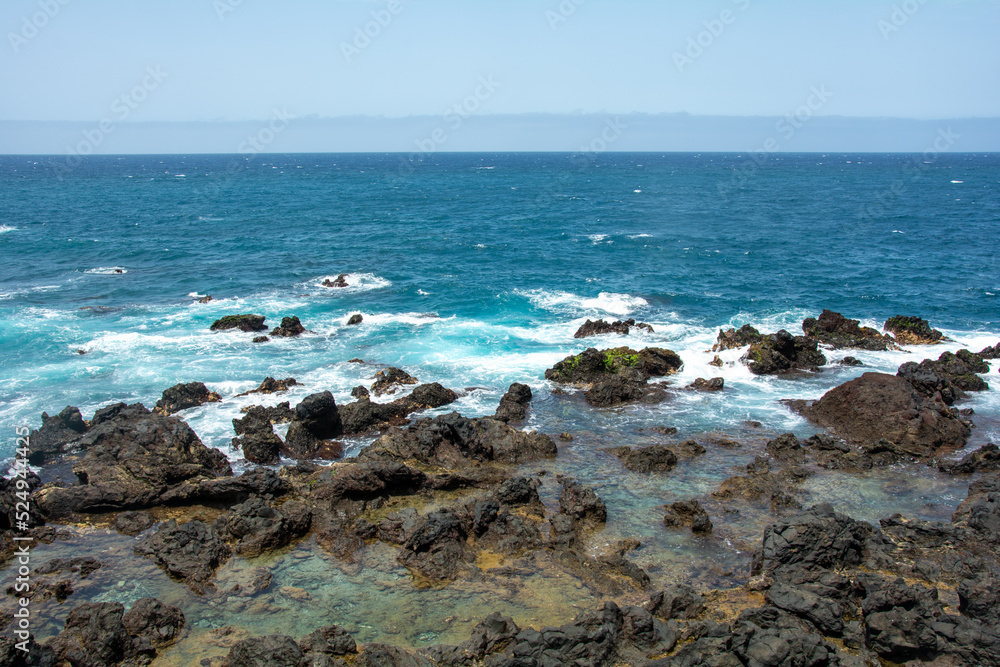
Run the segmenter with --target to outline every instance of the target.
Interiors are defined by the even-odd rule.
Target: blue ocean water
[[[152,156],[94,157],[73,165],[58,157],[0,157],[0,289],[1,431],[72,404],[88,411],[115,400],[153,402],[166,386],[199,379],[225,395],[252,387],[267,374],[308,380],[307,389],[330,388],[342,401],[372,370],[346,361],[353,358],[405,367],[423,380],[484,389],[465,398],[464,411],[488,412],[509,381],[524,381],[542,390],[544,368],[583,346],[571,336],[584,317],[632,317],[652,323],[657,332],[636,343],[666,345],[683,354],[689,373],[708,374],[704,354],[718,328],[746,323],[796,332],[802,319],[828,307],[877,326],[892,314],[919,314],[963,343],[996,342],[1000,329],[1000,290],[996,238],[1000,214],[1000,155],[774,155],[764,159],[732,154],[442,154],[415,161],[400,155]],[[738,416],[795,422],[773,399],[787,387],[813,394],[844,379],[838,370],[798,384],[750,377],[737,365],[723,373],[740,391]],[[253,346],[247,335],[210,333],[207,326],[220,315],[259,312],[275,325],[286,315],[298,315],[312,333],[301,339]],[[669,413],[704,427],[725,428],[726,407],[671,405]],[[215,416],[192,415],[209,445],[228,443],[228,410]],[[323,278],[351,273],[347,290],[322,287]],[[344,322],[354,312],[364,313],[365,325],[347,329]]]
[[[720,586],[744,569],[761,527],[751,510],[716,521],[719,540],[709,543],[662,529],[662,503],[705,495],[758,452],[750,445],[733,451],[716,447],[665,477],[630,474],[603,448],[663,440],[651,426],[676,426],[679,439],[737,438],[761,444],[770,433],[815,431],[780,401],[814,397],[870,369],[894,373],[899,364],[965,347],[977,350],[1000,341],[1000,274],[996,242],[1000,221],[1000,155],[684,154],[440,154],[417,161],[398,155],[140,156],[88,158],[70,165],[64,157],[0,157],[0,458],[13,454],[15,426],[40,426],[40,414],[75,404],[88,418],[99,406],[116,401],[155,403],[164,389],[179,382],[203,381],[224,400],[180,413],[206,444],[223,449],[240,469],[231,421],[247,404],[292,401],[329,388],[340,403],[384,365],[400,366],[424,382],[439,382],[463,394],[452,408],[468,416],[491,414],[510,382],[527,382],[536,394],[526,428],[574,435],[547,469],[579,476],[609,503],[609,525],[598,541],[639,535],[645,546],[634,558],[659,581],[689,578]],[[820,373],[756,378],[738,361],[741,350],[724,351],[722,369],[708,365],[718,329],[744,325],[801,333],[801,321],[825,307],[879,328],[891,314],[920,315],[954,339],[944,345],[891,352],[828,351],[831,363],[849,353],[866,363],[862,369],[831,364]],[[452,607],[469,604],[468,620],[499,604],[492,592],[449,588],[432,593],[413,589],[404,571],[391,571],[392,587],[373,595],[370,572],[330,579],[330,564],[304,544],[310,559],[277,569],[278,580],[340,601],[375,595],[380,600],[338,610],[337,622],[351,621],[364,642],[385,637],[366,623],[376,607],[393,619],[408,605],[437,610],[394,639],[419,644],[437,641]],[[686,363],[665,403],[601,410],[587,406],[578,395],[553,393],[543,371],[570,353],[621,345],[671,347]],[[829,472],[806,481],[803,502],[835,501],[840,510],[871,520],[894,513],[944,520],[963,497],[968,481],[912,465],[858,476]],[[270,327],[295,314],[310,332],[298,338],[253,345],[250,333],[208,331],[215,318],[236,313],[264,314]],[[993,361],[989,389],[963,403],[977,412],[969,448],[1000,439],[1000,379]],[[576,340],[572,335],[587,318],[633,318],[653,324],[654,332]],[[552,584],[556,606],[513,598],[503,601],[520,620],[562,609],[574,587]],[[268,376],[297,378],[303,385],[283,395],[236,397]],[[195,625],[232,622],[187,594],[173,592]],[[704,394],[679,390],[696,377],[725,377],[725,392]],[[269,613],[257,630],[301,618]],[[326,288],[321,283],[344,272],[350,287]],[[450,627],[451,641],[466,637],[470,620]],[[542,499],[553,503],[554,483],[545,482]],[[361,326],[345,325],[353,313],[364,314]],[[348,441],[349,455],[371,439]]]

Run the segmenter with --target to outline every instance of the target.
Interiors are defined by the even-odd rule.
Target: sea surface
[[[547,470],[571,474],[597,489],[609,504],[607,538],[639,535],[645,544],[635,559],[661,579],[704,576],[718,586],[742,576],[759,526],[750,521],[717,522],[719,541],[709,544],[667,532],[660,524],[663,503],[707,494],[759,451],[713,449],[666,477],[629,475],[604,448],[684,439],[739,438],[760,441],[789,430],[806,437],[817,430],[782,404],[781,399],[814,397],[870,369],[894,373],[899,364],[966,347],[976,351],[1000,341],[1000,154],[986,154],[530,154],[501,154],[379,155],[97,156],[69,163],[65,157],[0,157],[0,459],[13,455],[15,426],[40,426],[40,414],[78,405],[86,418],[107,402],[142,402],[151,408],[164,389],[179,382],[203,381],[224,400],[180,413],[207,445],[220,448],[242,469],[230,420],[253,402],[275,403],[330,389],[340,404],[385,365],[399,366],[424,382],[438,382],[463,394],[449,409],[470,416],[491,414],[510,382],[527,382],[536,394],[525,428],[574,435]],[[801,321],[828,307],[879,329],[889,315],[919,315],[953,342],[892,352],[825,351],[831,362],[823,371],[786,377],[755,377],[738,361],[741,350],[722,352],[723,368],[708,366],[718,329],[751,324],[763,331],[801,332]],[[624,344],[673,348],[686,363],[665,403],[602,410],[587,406],[578,394],[554,394],[543,371],[570,353]],[[834,501],[840,510],[871,521],[893,512],[944,520],[964,496],[969,480],[903,467],[868,476],[815,476],[804,485],[808,502]],[[372,595],[371,568],[330,581],[327,562],[312,544],[299,559],[274,565],[275,576],[358,596]],[[295,314],[309,333],[255,345],[249,333],[208,331],[215,318],[236,313],[264,314],[270,327]],[[962,404],[976,411],[971,447],[1000,440],[1000,379],[993,361],[989,389]],[[629,317],[651,324],[655,331],[577,340],[572,335],[586,319]],[[449,636],[434,612],[399,637],[408,646],[461,637],[471,626],[458,622]],[[397,565],[392,593],[354,609],[360,618],[378,604],[398,615],[418,598]],[[266,377],[294,377],[303,385],[284,395],[236,398]],[[696,377],[724,377],[721,395],[682,391]],[[534,607],[520,597],[510,609],[551,610],[570,597],[563,590]],[[193,597],[185,610],[204,628],[217,621]],[[473,590],[465,597],[473,623],[487,593]],[[358,619],[359,641],[387,637]],[[866,363],[858,369],[834,363],[847,353]],[[466,603],[441,597],[442,619],[454,608]],[[674,440],[651,430],[662,425],[679,429]],[[321,285],[347,273],[347,289]],[[462,596],[454,587],[421,595]],[[372,441],[348,441],[349,456]],[[365,319],[359,327],[345,324],[355,312]],[[554,481],[542,491],[554,503]]]

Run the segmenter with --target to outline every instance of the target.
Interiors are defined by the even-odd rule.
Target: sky
[[[0,11],[0,121],[181,122],[269,120],[276,112],[300,118],[332,118],[358,115],[386,117],[511,114],[647,114],[680,113],[732,116],[784,116],[807,104],[812,115],[933,119],[1000,117],[1000,0],[431,0],[91,0],[5,0]]]

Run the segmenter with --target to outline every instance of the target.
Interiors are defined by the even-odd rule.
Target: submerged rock
[[[174,518],[159,527],[157,531],[139,543],[135,548],[135,554],[152,557],[171,577],[182,580],[198,592],[213,577],[216,569],[230,557],[231,551],[219,534],[213,527],[197,520],[179,526]]]
[[[902,345],[927,345],[941,342],[944,338],[943,334],[939,331],[931,328],[928,321],[914,316],[892,316],[885,322],[883,329],[890,332],[894,335],[896,342]]]
[[[955,415],[942,403],[931,400],[918,393],[911,383],[900,377],[877,373],[865,373],[860,377],[834,388],[813,404],[795,404],[796,408],[809,419],[832,430],[835,434],[849,441],[870,446],[884,440],[891,442],[903,453],[916,457],[929,457],[941,450],[962,448],[970,434],[970,427]]]
[[[666,511],[663,521],[664,526],[672,528],[690,526],[693,533],[704,534],[712,532],[713,525],[707,513],[697,500],[692,499],[673,503],[665,507]]]
[[[651,446],[635,449],[626,446],[614,448],[607,450],[616,456],[628,470],[641,473],[663,473],[670,472],[677,465],[677,457],[672,450],[662,445],[651,445]]]
[[[838,313],[828,310],[823,310],[819,318],[808,318],[802,322],[802,329],[806,336],[836,348],[854,348],[875,351],[884,351],[893,347],[893,341],[891,337],[880,333],[875,329],[868,327],[861,327],[858,320],[849,319]]]
[[[231,315],[223,317],[213,323],[210,328],[213,331],[219,331],[237,329],[246,332],[263,331],[267,328],[264,322],[266,318],[263,316],[251,314],[241,314],[239,315]]]
[[[965,455],[960,461],[947,461],[943,460],[938,462],[938,469],[949,474],[969,474],[979,472],[988,472],[1000,470],[1000,447],[992,443],[988,443],[982,447]]]
[[[219,394],[209,391],[205,384],[200,382],[192,382],[187,384],[181,383],[173,386],[164,391],[161,398],[154,407],[154,412],[164,415],[170,415],[186,409],[199,406],[205,403],[222,401]]]

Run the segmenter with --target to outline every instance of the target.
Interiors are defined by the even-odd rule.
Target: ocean
[[[808,435],[818,430],[786,407],[782,399],[812,399],[868,370],[894,373],[899,364],[966,347],[976,351],[1000,341],[1000,268],[996,236],[1000,225],[1000,154],[491,154],[371,155],[367,154],[202,156],[0,157],[0,457],[13,456],[15,426],[40,427],[40,414],[75,405],[89,418],[98,407],[116,401],[155,403],[164,389],[179,382],[203,381],[224,400],[179,413],[207,445],[220,448],[242,470],[231,421],[247,404],[292,401],[328,388],[341,404],[381,366],[399,366],[424,382],[438,382],[462,394],[456,403],[428,414],[456,410],[467,416],[491,415],[510,382],[528,383],[536,395],[525,428],[574,435],[548,470],[574,474],[609,501],[608,537],[640,534],[648,545],[635,559],[652,571],[694,577],[707,555],[720,566],[708,574],[712,583],[739,576],[755,525],[734,533],[724,554],[658,527],[663,503],[707,493],[754,456],[749,452],[713,452],[664,478],[625,474],[607,447],[655,442],[654,426],[677,427],[678,438],[747,437],[747,421],[761,422],[763,433]],[[942,345],[891,352],[825,351],[831,363],[820,372],[757,378],[738,361],[741,350],[724,351],[722,369],[707,365],[718,329],[751,324],[762,331],[801,333],[801,322],[828,307],[877,328],[892,315],[919,315],[953,340]],[[577,394],[555,394],[543,371],[570,353],[622,345],[671,348],[685,361],[666,402],[607,409],[590,408]],[[809,501],[837,501],[839,510],[870,521],[897,511],[931,519],[948,518],[968,485],[929,469],[893,468],[864,477],[834,474],[805,483]],[[251,334],[209,331],[214,319],[239,312],[265,315],[270,327],[295,314],[309,331],[301,337],[253,344]],[[968,398],[976,426],[968,448],[1000,440],[1000,381],[993,361],[989,390]],[[654,331],[574,340],[574,331],[587,319],[634,319],[651,324]],[[236,397],[268,377],[295,377],[302,385],[283,395]],[[724,377],[721,395],[682,391],[696,377]],[[402,638],[411,645],[436,641],[443,636],[418,624]],[[326,585],[370,594],[370,581]],[[323,287],[323,283],[347,273],[348,288]],[[835,362],[850,353],[866,366],[840,366]],[[347,441],[350,456],[372,440],[368,438]],[[345,325],[355,312],[364,315],[361,326]],[[189,600],[191,618],[209,618]],[[384,636],[361,627],[359,640]],[[410,604],[394,596],[386,606]]]

